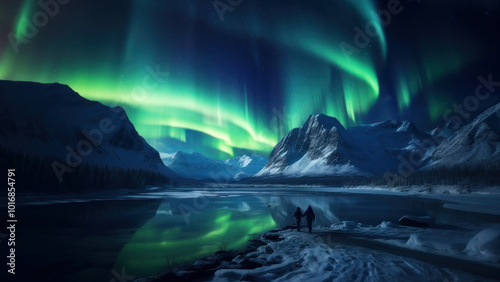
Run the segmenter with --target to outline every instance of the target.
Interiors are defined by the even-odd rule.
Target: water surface
[[[298,206],[304,210],[311,204],[316,214],[315,226],[328,226],[339,221],[354,221],[374,226],[384,221],[396,222],[402,215],[433,216],[438,227],[462,223],[485,223],[500,222],[500,216],[447,208],[451,203],[442,199],[434,199],[412,196],[404,196],[388,193],[373,194],[365,192],[351,193],[344,189],[301,188],[226,188],[174,189],[122,196],[104,200],[89,199],[63,202],[40,202],[21,205],[18,209],[20,221],[18,231],[18,272],[47,280],[86,281],[92,280],[111,281],[118,272],[137,277],[160,274],[178,266],[191,263],[218,250],[232,249],[243,250],[249,239],[257,237],[260,233],[294,223],[293,214]]]

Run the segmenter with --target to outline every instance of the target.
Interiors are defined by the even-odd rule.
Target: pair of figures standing
[[[312,231],[312,223],[315,219],[315,215],[310,205],[309,206],[303,215],[299,206],[294,214],[295,219],[296,217],[297,223],[297,231],[300,231],[300,225],[301,219],[302,217],[306,217],[308,229],[310,234]]]

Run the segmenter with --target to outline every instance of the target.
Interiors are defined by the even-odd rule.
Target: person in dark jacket
[[[309,233],[312,233],[312,223],[315,219],[315,215],[310,205],[309,204],[308,210],[307,208],[306,212],[302,215],[306,217],[308,229],[309,229]]]
[[[296,217],[297,223],[297,231],[300,231],[300,224],[302,216],[303,216],[301,210],[299,206],[294,214],[295,219]]]

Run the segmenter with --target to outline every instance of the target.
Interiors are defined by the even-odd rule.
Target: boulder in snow
[[[433,221],[431,217],[427,216],[420,217],[414,216],[405,215],[398,220],[398,224],[401,225],[405,226],[418,227],[428,227],[432,224],[432,220]]]

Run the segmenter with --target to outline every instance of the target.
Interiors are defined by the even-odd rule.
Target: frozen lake
[[[298,206],[304,211],[308,205],[312,206],[316,214],[314,226],[329,227],[341,221],[351,221],[373,226],[389,221],[396,222],[402,215],[431,216],[434,221],[433,229],[452,230],[469,226],[479,230],[485,226],[500,223],[499,195],[412,195],[374,190],[299,187],[295,188],[181,188],[107,197],[75,197],[71,199],[44,200],[27,200],[18,207],[20,222],[18,232],[18,273],[48,280],[83,281],[95,280],[110,281],[119,274],[137,277],[159,274],[180,265],[187,264],[221,249],[245,249],[248,239],[255,238],[260,233],[294,223],[293,214]]]

